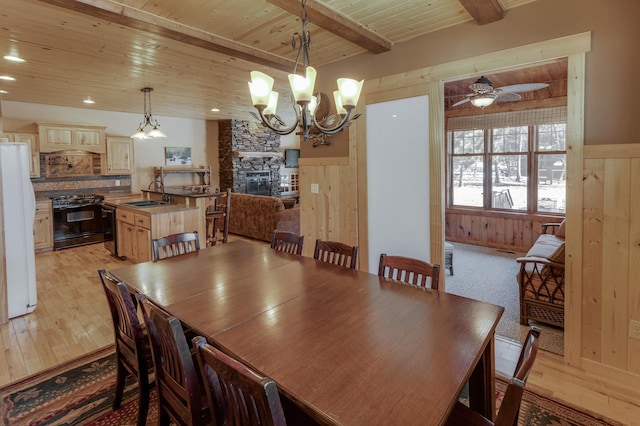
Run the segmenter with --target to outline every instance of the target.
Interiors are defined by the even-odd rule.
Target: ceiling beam
[[[315,0],[306,0],[305,8],[308,16],[311,23],[326,30],[375,54],[386,52],[391,50],[391,42],[337,11],[326,6]],[[301,15],[301,2],[298,0],[267,0],[267,2],[272,4],[295,15]]]
[[[460,3],[472,17],[478,25],[483,25],[504,19],[504,10],[497,0],[458,0]]]
[[[39,1],[131,28],[161,36],[176,41],[195,46],[235,58],[247,61],[283,71],[290,71],[295,65],[294,61],[237,43],[222,37],[157,16],[110,0],[39,0]]]

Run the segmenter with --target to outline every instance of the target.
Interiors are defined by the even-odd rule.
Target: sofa
[[[543,231],[534,244],[529,250],[524,257],[517,258],[520,267],[517,277],[520,299],[520,324],[529,325],[529,319],[559,327],[564,328],[565,278],[565,221],[558,223],[546,223],[542,225]]]
[[[237,193],[231,193],[229,223],[229,233],[264,241],[270,242],[274,230],[279,229],[300,234],[300,209],[296,206],[286,209],[283,200],[277,197]]]

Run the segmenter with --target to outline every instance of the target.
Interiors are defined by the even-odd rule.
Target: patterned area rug
[[[126,387],[122,407],[114,412],[111,407],[114,394],[116,375],[115,355],[112,346],[30,377],[0,389],[0,407],[3,425],[135,425],[137,418],[137,385],[131,380]],[[526,390],[523,399],[519,425],[524,426],[542,426],[546,425],[563,426],[576,426],[617,425],[619,423],[609,422],[593,414],[581,412],[562,403]],[[147,424],[156,424],[157,419],[155,388],[152,392]],[[498,405],[503,395],[507,384],[497,379],[496,388]]]
[[[111,406],[114,396],[116,377],[116,361],[113,344],[87,355],[18,381],[0,389],[0,409],[2,425],[70,425],[103,424],[121,425],[136,424],[137,414],[137,385],[134,380],[129,380],[126,385],[121,409],[114,413]],[[155,402],[151,402],[149,420],[157,418]],[[103,422],[102,417],[108,417],[109,422]]]

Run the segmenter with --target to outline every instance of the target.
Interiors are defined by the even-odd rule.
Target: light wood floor
[[[105,297],[97,273],[97,268],[114,269],[130,263],[110,256],[101,243],[67,250],[36,254],[38,293],[38,306],[33,313],[13,319],[7,324],[0,325],[0,349],[5,354],[0,359],[0,387],[7,384],[113,343],[113,329]],[[632,385],[624,386],[599,377],[595,377],[565,365],[561,357],[548,352],[540,351],[526,387],[629,425],[640,425],[640,389],[634,389]],[[520,350],[518,343],[497,337],[496,346],[496,370],[505,377],[511,374]]]

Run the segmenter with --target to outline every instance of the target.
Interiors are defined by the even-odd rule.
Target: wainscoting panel
[[[640,361],[637,355],[640,351],[640,339],[630,337],[630,320],[640,321],[640,241],[640,146],[636,144],[585,147],[584,156],[583,192],[584,196],[583,223],[583,276],[582,289],[583,313],[582,357],[618,369],[640,375]]]
[[[459,242],[518,252],[526,252],[533,244],[542,231],[542,223],[562,221],[562,217],[552,216],[516,215],[499,212],[460,210],[448,209],[445,215],[445,233],[447,241]]]

